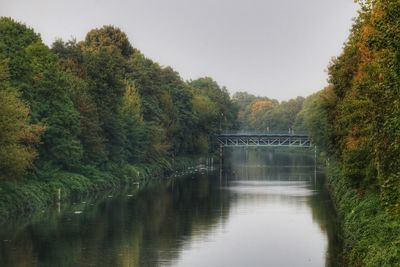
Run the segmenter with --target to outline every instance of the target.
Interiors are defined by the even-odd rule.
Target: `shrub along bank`
[[[328,183],[338,214],[341,219],[342,225],[343,254],[345,266],[400,266],[400,215],[389,214],[382,204],[379,193],[370,191],[362,191],[355,188],[344,175],[336,163],[331,163],[328,167]]]
[[[198,164],[202,159],[191,157],[181,157],[174,160],[166,161],[162,164],[154,164],[126,165],[122,167],[116,166],[110,166],[106,172],[90,166],[82,167],[73,172],[52,169],[46,171],[42,170],[32,177],[19,181],[1,181],[0,186],[0,223],[12,218],[24,215],[28,216],[36,211],[47,209],[51,206],[55,205],[58,200],[58,191],[60,188],[62,201],[68,199],[72,196],[85,197],[96,196],[105,192],[123,187],[136,182],[142,182],[157,177],[165,177],[175,172],[182,172]]]

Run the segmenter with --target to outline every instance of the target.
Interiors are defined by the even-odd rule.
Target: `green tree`
[[[36,148],[32,145],[39,142],[39,138],[40,128],[30,125],[28,122],[29,109],[23,103],[16,92],[11,90],[0,89],[0,127],[2,130],[0,134],[0,178],[14,179],[22,177],[28,169],[33,167],[33,161],[37,155]]]
[[[142,100],[143,118],[147,121],[153,121],[160,123],[164,120],[164,116],[168,115],[163,112],[161,107],[160,100],[165,95],[165,91],[162,90],[161,75],[161,68],[158,64],[147,58],[143,54],[136,50],[133,54],[129,59],[129,66],[131,71],[128,77],[130,80],[134,81]]]
[[[124,134],[124,126],[122,118],[121,109],[122,101],[125,89],[124,81],[125,73],[126,61],[122,55],[120,49],[113,45],[107,43],[103,46],[97,43],[93,48],[90,42],[82,44],[83,54],[83,64],[85,69],[88,86],[88,91],[94,102],[98,113],[99,123],[101,128],[107,155],[110,160],[117,163],[122,163],[126,158],[126,152],[124,148],[126,141],[126,137]]]
[[[194,153],[193,148],[192,141],[197,129],[192,103],[193,95],[190,88],[172,68],[167,67],[162,69],[161,78],[162,80],[163,90],[169,94],[172,104],[170,118],[170,123],[166,125],[167,131],[173,147],[173,155],[180,154]],[[165,108],[163,112],[168,112]]]
[[[127,58],[132,55],[134,50],[126,34],[116,27],[110,25],[106,25],[99,29],[94,29],[87,33],[86,37],[84,42],[86,47],[89,47],[93,49],[102,49],[105,47],[109,47],[118,48],[119,52],[123,57]]]
[[[216,103],[218,111],[217,110],[218,116],[214,120],[209,122],[212,125],[213,129],[219,129],[221,125],[221,129],[233,129],[237,128],[237,120],[236,120],[239,107],[234,104],[231,99],[226,87],[220,87],[212,78],[208,77],[203,77],[205,78],[200,78],[189,83],[195,90],[195,94],[206,95],[212,102]]]
[[[86,70],[84,64],[84,60],[83,53],[76,41],[74,40],[65,43],[61,40],[58,40],[52,44],[52,51],[58,56],[62,68],[67,74],[70,94],[76,110],[79,112],[80,118],[80,130],[79,139],[83,147],[83,163],[96,164],[104,163],[107,159],[104,142],[104,138],[100,124],[99,114],[95,103],[92,96],[89,91],[88,79],[86,76]]]
[[[13,89],[9,87],[9,75],[7,62],[0,60],[0,148],[0,179],[14,179],[22,177],[28,169],[33,167],[33,162],[37,155],[36,145],[40,142],[40,135],[44,129],[42,126],[29,123],[29,108],[19,98],[19,94]]]
[[[318,92],[307,97],[305,100],[301,110],[297,115],[294,128],[296,132],[308,132],[312,136],[314,141],[318,147],[324,151],[329,151],[329,147],[331,138],[332,131],[332,127],[329,123],[329,112],[335,107],[336,103],[336,96],[333,92],[331,87],[326,87],[326,88]]]
[[[0,34],[2,37],[0,40],[0,58],[5,59],[9,62],[10,84],[19,91],[21,92],[21,96],[29,105],[31,109],[30,118],[33,123],[42,123],[46,125],[46,129],[42,139],[43,144],[39,148],[39,157],[41,163],[48,162],[62,167],[69,168],[79,163],[82,156],[82,148],[77,136],[79,133],[79,117],[72,103],[68,90],[69,86],[65,74],[60,68],[57,58],[51,52],[41,41],[39,36],[34,33],[31,29],[8,18],[0,18]]]
[[[133,83],[126,81],[125,84],[126,87],[123,99],[121,108],[121,112],[123,117],[126,139],[127,139],[126,145],[127,155],[127,159],[129,163],[134,163],[140,161],[140,157],[143,156],[141,143],[144,137],[144,123],[142,115],[141,101],[140,96],[137,89]]]

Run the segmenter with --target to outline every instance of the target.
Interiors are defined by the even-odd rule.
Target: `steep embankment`
[[[356,190],[343,175],[336,163],[331,163],[328,167],[328,182],[330,191],[342,223],[344,249],[343,253],[345,266],[400,266],[400,216],[391,215],[386,211],[381,202],[379,194],[369,191]]]

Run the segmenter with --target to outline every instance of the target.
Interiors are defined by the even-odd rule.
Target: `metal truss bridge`
[[[262,146],[267,147],[298,147],[307,148],[314,147],[310,135],[300,134],[261,133],[222,133],[218,135],[217,134],[216,138],[221,147],[258,147]]]

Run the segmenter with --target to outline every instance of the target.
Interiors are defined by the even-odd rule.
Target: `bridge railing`
[[[248,136],[268,135],[272,136],[281,135],[300,135],[307,136],[310,134],[306,132],[288,131],[264,131],[244,130],[225,130],[218,134],[219,135],[223,135],[228,136],[226,135],[235,136],[241,135]]]

